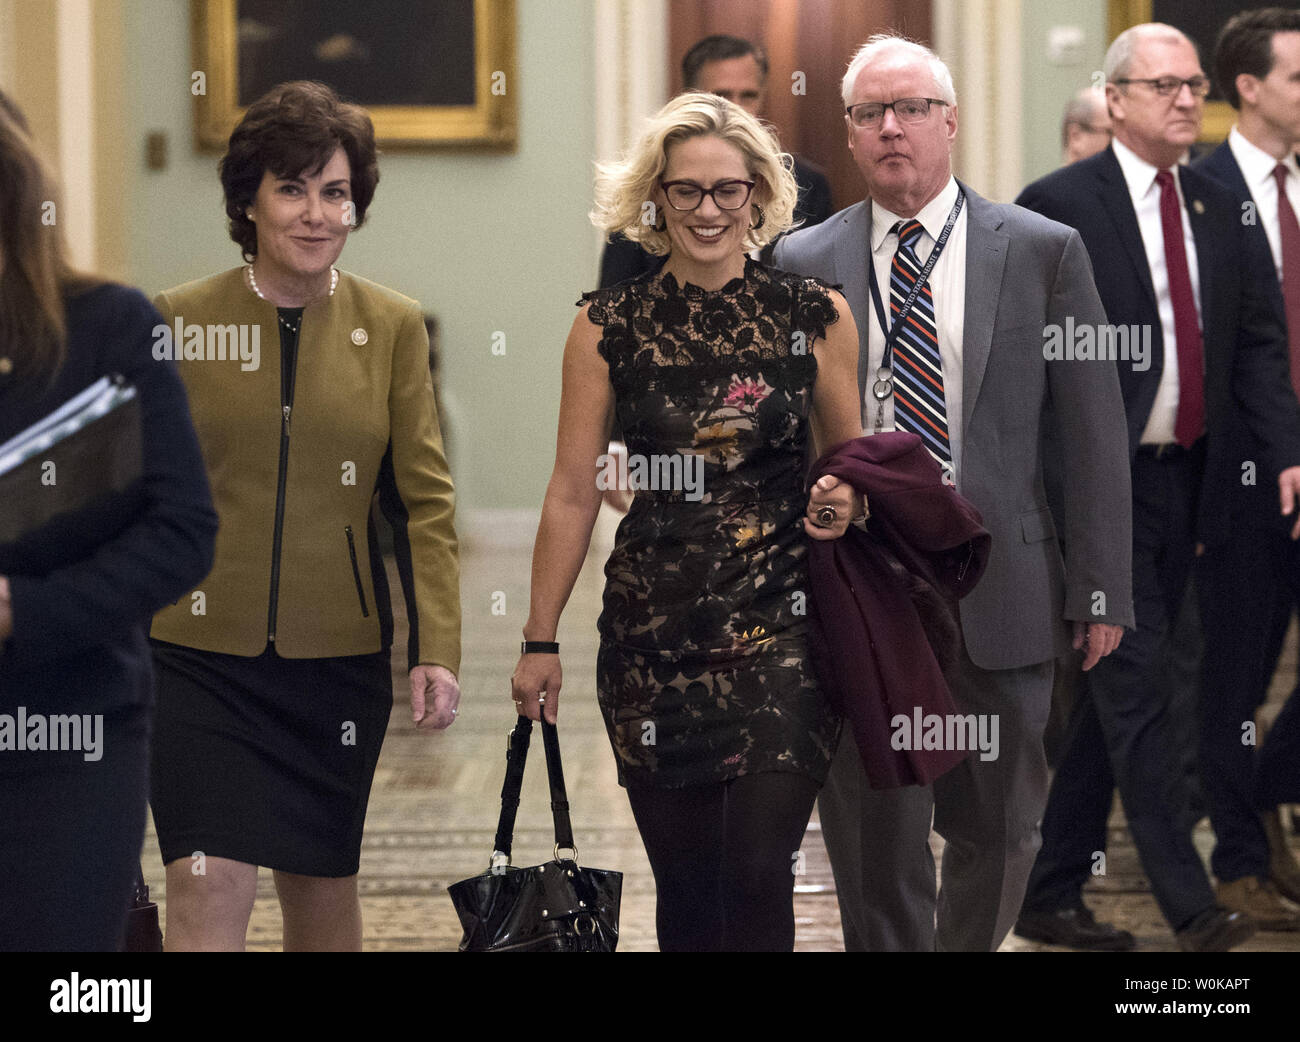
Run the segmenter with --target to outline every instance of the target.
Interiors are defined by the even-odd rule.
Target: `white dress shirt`
[[[1241,171],[1257,210],[1257,219],[1264,226],[1280,282],[1282,276],[1282,249],[1279,217],[1277,184],[1273,172],[1279,161],[1244,137],[1234,125],[1228,137],[1229,148]],[[1300,216],[1300,168],[1293,152],[1280,162],[1287,168],[1286,193],[1293,210]]]
[[[945,405],[955,481],[960,481],[962,418],[962,344],[966,282],[967,204],[963,206],[943,250],[928,278],[933,301],[943,374]],[[902,218],[873,201],[870,234],[872,259],[887,321],[893,321],[890,312],[890,267],[899,242],[892,229]],[[958,192],[957,182],[951,176],[943,189],[914,216],[924,229],[915,249],[922,266],[926,263],[955,203]],[[874,304],[869,300],[868,369],[864,402],[865,434],[877,433],[877,410],[883,406],[872,394],[876,371],[882,366],[886,333],[881,329]],[[895,431],[893,394],[884,401],[879,431]]]
[[[1141,444],[1163,444],[1176,442],[1175,429],[1179,397],[1177,344],[1173,306],[1165,257],[1163,230],[1160,208],[1160,189],[1155,180],[1158,169],[1138,156],[1116,138],[1112,144],[1131,196],[1148,262],[1162,330],[1163,348],[1163,365],[1156,397],[1141,439]],[[1177,168],[1169,167],[1178,196],[1186,257],[1199,325],[1202,329],[1198,257]]]

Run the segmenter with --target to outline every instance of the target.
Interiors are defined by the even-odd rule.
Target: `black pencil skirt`
[[[152,752],[151,803],[164,863],[205,854],[308,876],[343,877],[356,874],[369,793],[393,703],[390,652],[324,659],[283,659],[270,646],[258,657],[234,656],[152,641],[157,679],[157,704]]]

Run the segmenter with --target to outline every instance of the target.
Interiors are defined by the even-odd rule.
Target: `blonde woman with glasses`
[[[712,95],[691,91],[664,106],[628,157],[599,171],[594,222],[668,258],[661,272],[585,296],[565,349],[557,456],[534,549],[531,606],[511,693],[519,713],[555,722],[561,679],[556,627],[585,555],[608,472],[597,470],[616,413],[629,447],[628,477],[635,497],[608,559],[597,672],[599,700],[618,766],[657,881],[660,950],[791,950],[794,938],[792,887],[802,837],[837,741],[840,721],[813,675],[806,640],[807,538],[838,539],[864,507],[856,493],[828,476],[809,496],[804,484],[810,441],[823,449],[861,434],[856,396],[857,332],[844,300],[826,285],[764,266],[747,256],[790,228],[797,191],[789,160],[770,131],[738,106]]]

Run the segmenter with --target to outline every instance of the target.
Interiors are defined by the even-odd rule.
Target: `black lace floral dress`
[[[710,292],[662,273],[583,296],[591,322],[604,328],[598,351],[609,365],[619,423],[629,450],[628,485],[638,491],[607,563],[597,671],[598,695],[623,784],[674,788],[716,782],[763,771],[797,772],[824,782],[838,735],[839,718],[819,689],[806,647],[807,601],[806,535],[802,527],[812,391],[817,369],[812,344],[838,316],[824,284],[747,261],[744,276]]]

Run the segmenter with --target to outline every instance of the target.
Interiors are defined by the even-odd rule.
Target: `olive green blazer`
[[[394,527],[396,556],[409,616],[409,661],[460,670],[460,618],[458,550],[453,521],[453,489],[444,455],[429,373],[427,335],[418,302],[344,271],[332,296],[305,307],[300,330],[292,407],[287,417],[282,406],[281,348],[276,306],[251,292],[241,267],[161,293],[155,302],[167,325],[155,327],[154,358],[175,357],[188,395],[220,522],[213,569],[200,586],[154,617],[152,637],[189,647],[244,656],[260,655],[270,639],[285,658],[331,657],[375,652],[392,643],[393,627],[387,580],[370,521],[375,496]],[[285,430],[287,428],[278,581],[273,591],[273,551]]]

